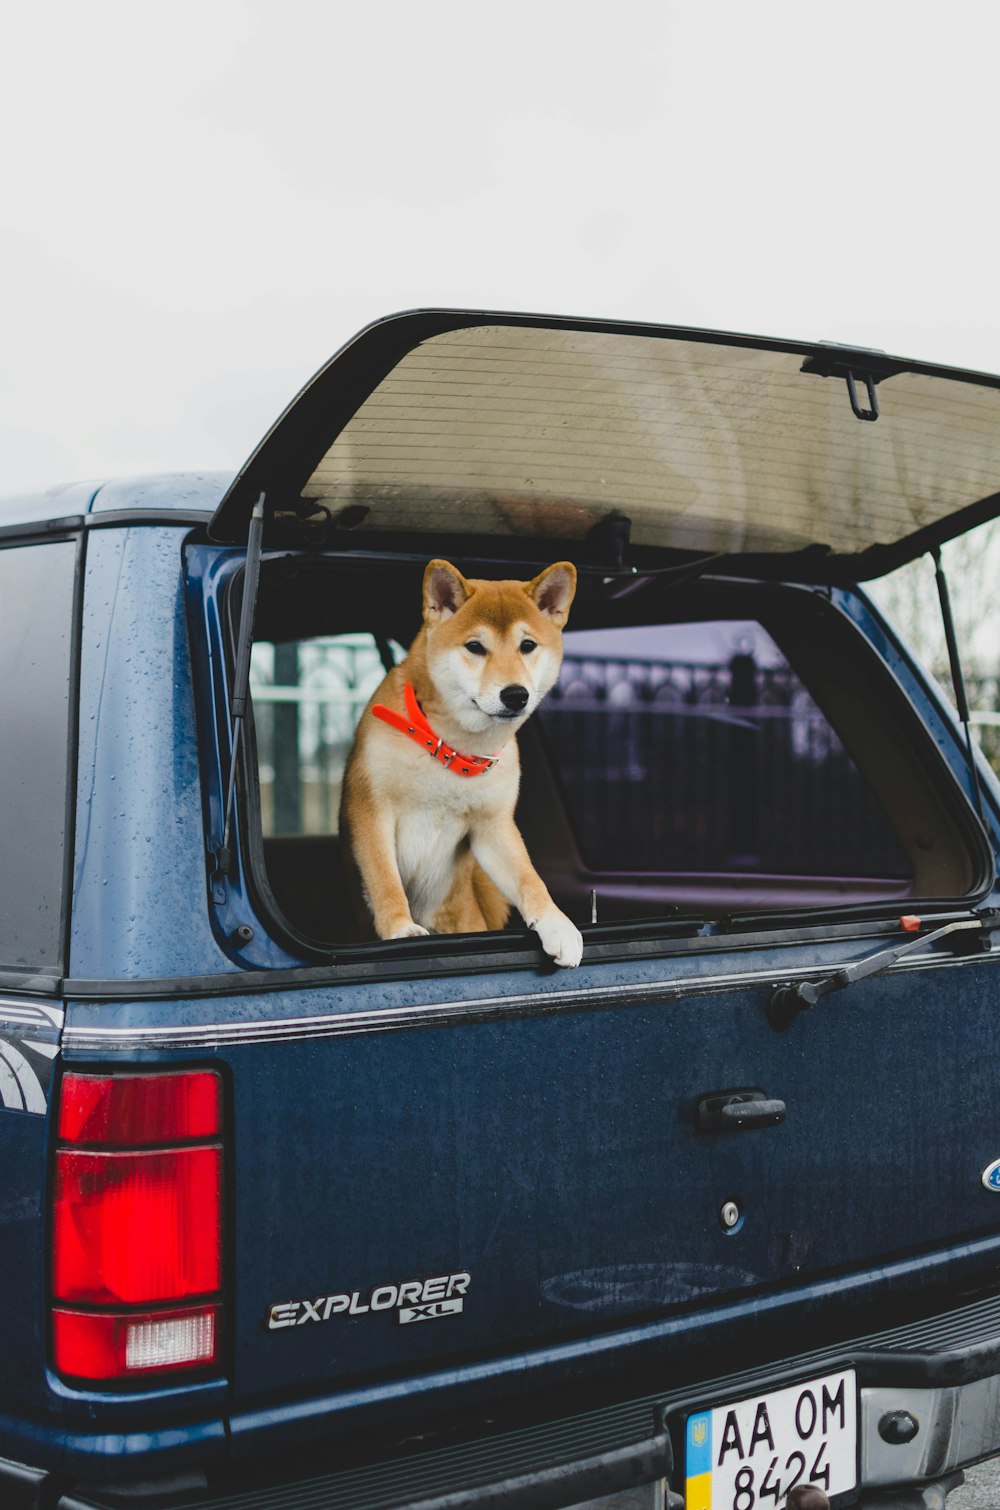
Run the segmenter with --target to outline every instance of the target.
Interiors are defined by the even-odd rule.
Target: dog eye
[[[527,654],[533,651],[537,648],[536,642],[527,637],[521,643],[519,648],[521,654]]]
[[[465,649],[474,655],[479,656],[485,656],[487,653],[486,648],[477,640],[472,640],[465,643]]]

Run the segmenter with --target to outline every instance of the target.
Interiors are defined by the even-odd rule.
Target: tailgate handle
[[[738,1131],[779,1124],[785,1120],[786,1108],[784,1101],[767,1097],[765,1091],[755,1088],[711,1093],[699,1099],[696,1110],[696,1125],[702,1131]]]

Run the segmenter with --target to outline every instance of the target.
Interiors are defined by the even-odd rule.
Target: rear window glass
[[[814,544],[847,555],[910,536],[973,503],[994,498],[1000,485],[1000,387],[948,379],[877,358],[879,423],[857,422],[842,367],[794,351],[638,334],[500,325],[460,328],[422,341],[388,373],[329,446],[302,489],[303,497],[327,508],[337,529],[584,540],[611,518],[625,521],[632,546],[714,553],[790,551]],[[861,408],[874,401],[859,376]]]
[[[61,971],[63,950],[63,911],[73,595],[76,548],[72,541],[11,547],[0,551],[0,824],[4,837],[4,862],[0,867],[0,967]]]
[[[566,794],[566,804],[584,861],[594,870],[908,877],[911,870],[898,838],[851,755],[770,635],[757,622],[730,620],[567,633],[561,679],[537,713]]]

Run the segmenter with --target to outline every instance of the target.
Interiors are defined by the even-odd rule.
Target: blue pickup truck
[[[1000,511],[1000,378],[835,346],[651,326],[459,310],[390,317],[366,329],[305,387],[236,475],[167,475],[9,499],[0,510],[0,1245],[0,1504],[7,1510],[297,1510],[577,1506],[629,1488],[649,1509],[781,1510],[793,1489],[810,1484],[838,1506],[939,1507],[966,1465],[1000,1451],[1000,979],[991,947],[1000,926],[1000,792],[968,729],[865,595],[864,584],[927,552],[935,561],[961,711],[961,671],[939,548]],[[529,578],[556,559],[573,561],[579,577],[559,681],[521,736],[520,831],[554,899],[584,933],[582,965],[559,971],[516,916],[503,931],[384,940],[363,936],[344,897],[337,817],[344,762],[370,694],[419,628],[421,573],[434,556],[475,577]]]

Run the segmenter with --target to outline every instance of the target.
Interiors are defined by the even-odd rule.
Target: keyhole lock
[[[720,1209],[719,1217],[722,1227],[728,1232],[734,1231],[741,1221],[742,1213],[739,1203],[734,1200],[727,1200]]]

